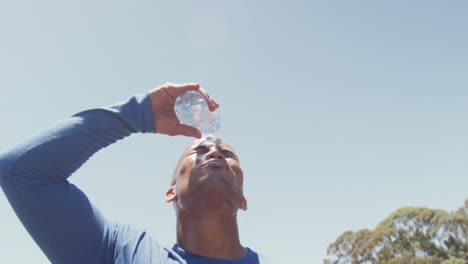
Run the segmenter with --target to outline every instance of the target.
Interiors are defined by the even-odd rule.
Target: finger
[[[191,137],[200,138],[202,136],[199,130],[193,127],[185,125],[178,125],[176,128],[175,134],[180,135]]]
[[[211,111],[212,111],[216,110],[219,106],[219,105],[216,100],[209,95],[203,88],[200,88],[199,91],[205,98],[207,102],[208,106],[210,110]]]
[[[200,85],[197,83],[188,83],[184,84],[174,84],[173,87],[176,88],[177,88],[178,92],[183,93],[190,90],[198,90],[200,89]]]

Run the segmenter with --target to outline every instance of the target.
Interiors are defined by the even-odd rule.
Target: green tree
[[[365,229],[356,231],[347,231],[338,237],[334,243],[330,244],[327,250],[328,256],[323,263],[332,264],[360,264],[364,263],[381,264],[441,264],[449,264],[468,263],[468,198],[464,207],[450,213],[442,210],[414,207],[407,207],[398,209],[377,225],[374,230]]]

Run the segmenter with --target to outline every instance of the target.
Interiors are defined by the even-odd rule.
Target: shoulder
[[[114,255],[115,263],[131,263],[127,261],[131,260],[135,263],[143,263],[149,259],[161,261],[155,263],[165,263],[164,261],[168,259],[168,251],[167,247],[160,245],[159,242],[152,238],[150,234],[144,229],[138,228],[130,225],[115,223],[114,226],[114,231],[112,235],[114,239],[115,243]],[[137,260],[141,260],[144,262],[134,262]]]

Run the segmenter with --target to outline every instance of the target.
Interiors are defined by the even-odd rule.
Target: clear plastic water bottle
[[[221,119],[216,111],[211,112],[209,109],[206,101],[202,94],[196,91],[188,91],[176,98],[174,110],[178,119],[181,124],[188,125],[197,128],[203,136],[214,134],[219,128],[221,124]]]

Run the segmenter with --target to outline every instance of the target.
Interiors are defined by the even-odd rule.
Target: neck
[[[177,241],[180,247],[189,252],[198,255],[210,258],[223,259],[240,259],[245,255],[246,251],[240,244],[236,214],[227,214],[208,212],[195,214],[187,212],[179,212],[177,219]],[[189,210],[192,211],[200,212],[200,210]]]

